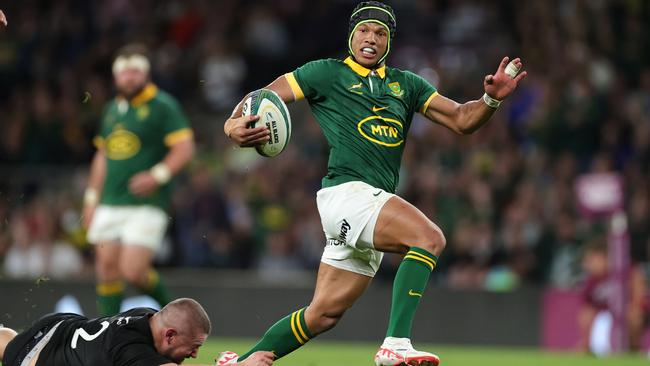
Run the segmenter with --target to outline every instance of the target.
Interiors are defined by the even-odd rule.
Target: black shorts
[[[3,359],[3,366],[20,366],[27,355],[49,330],[62,320],[78,316],[71,314],[48,314],[36,321],[30,328],[16,336],[6,347]]]

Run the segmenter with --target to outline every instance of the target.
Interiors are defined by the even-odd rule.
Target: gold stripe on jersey
[[[188,128],[183,128],[178,130],[177,130],[167,134],[164,139],[164,142],[166,146],[170,147],[178,143],[193,138],[193,133],[192,129]]]
[[[348,65],[354,72],[363,77],[367,77],[372,70],[365,67],[361,65],[354,61],[351,57],[347,57],[343,62]],[[380,77],[380,78],[384,79],[386,75],[386,66],[384,65],[374,70]]]
[[[432,99],[438,95],[439,95],[437,91],[432,93],[423,105],[421,109],[421,114],[425,114],[427,110]]]
[[[134,97],[132,98],[131,103],[135,108],[151,100],[156,96],[158,92],[158,88],[152,83],[147,84],[142,91]]]
[[[285,74],[285,78],[288,82],[291,88],[295,98],[295,101],[300,101],[298,100],[304,99],[304,94],[297,81],[293,72],[290,72]]]
[[[96,136],[93,138],[93,142],[94,146],[98,149],[101,149],[105,147],[105,143],[104,139],[100,136]]]

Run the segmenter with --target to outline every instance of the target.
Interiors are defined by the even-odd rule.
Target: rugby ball
[[[254,128],[265,124],[270,131],[270,139],[266,144],[256,146],[256,150],[260,155],[268,157],[273,157],[278,155],[284,150],[290,139],[291,135],[291,121],[289,112],[286,105],[278,95],[274,91],[267,89],[261,89],[254,92],[246,99],[242,108],[242,112],[244,116],[253,115],[261,116],[258,121],[249,123],[248,128]]]

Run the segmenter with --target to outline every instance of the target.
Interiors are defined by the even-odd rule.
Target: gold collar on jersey
[[[149,83],[142,91],[132,98],[131,103],[135,108],[149,101],[155,97],[159,89],[153,83]]]
[[[359,64],[352,59],[352,57],[347,57],[343,62],[348,65],[354,72],[363,77],[367,77],[372,70],[365,67]],[[384,64],[379,68],[375,69],[376,73],[378,74],[380,78],[385,79],[385,70],[386,68]]]
[[[146,103],[154,98],[158,94],[158,89],[156,85],[152,83],[149,83],[136,95],[129,101],[133,107],[138,107]],[[122,96],[118,96],[117,100],[125,100]]]

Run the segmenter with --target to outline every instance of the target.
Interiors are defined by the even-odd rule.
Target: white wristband
[[[151,175],[157,183],[161,185],[165,184],[170,181],[172,175],[170,170],[168,166],[161,162],[152,167],[150,170]]]
[[[84,191],[83,202],[85,206],[90,206],[95,205],[98,203],[99,199],[99,194],[97,190],[93,188],[88,188]]]
[[[498,108],[500,105],[502,101],[500,101],[491,97],[486,93],[484,93],[483,98],[483,100],[489,107],[494,108]]]

